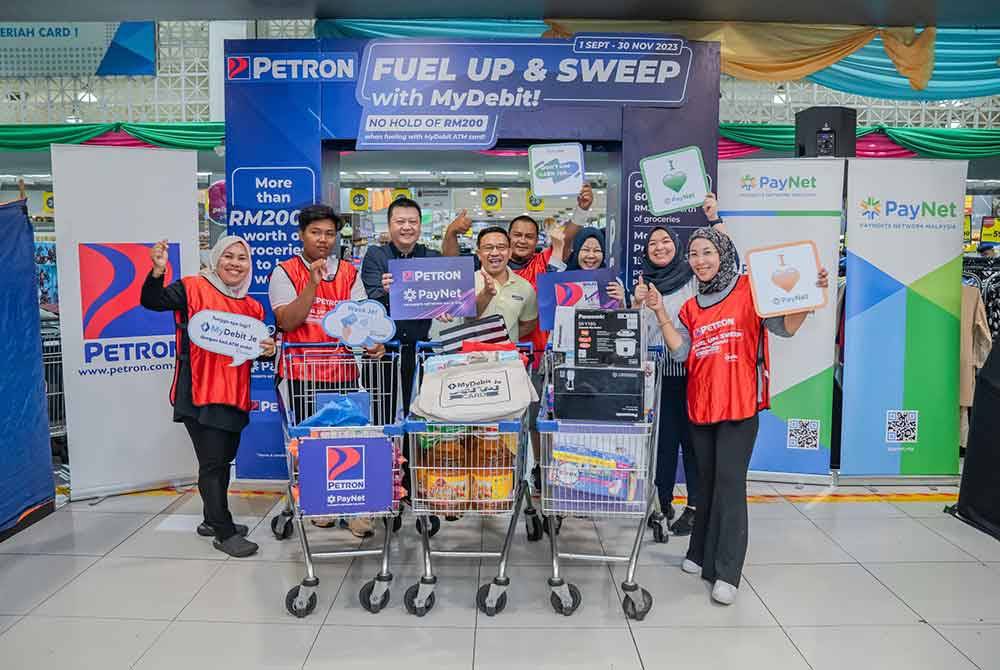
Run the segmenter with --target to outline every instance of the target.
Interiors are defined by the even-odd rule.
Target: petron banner
[[[723,162],[719,168],[719,200],[726,226],[743,260],[750,249],[810,240],[816,245],[822,265],[835,277],[838,262],[844,175],[844,159],[796,159],[792,160],[735,160]],[[769,337],[771,409],[761,413],[759,431],[751,462],[751,472],[830,475],[830,466],[836,318],[836,284],[828,290],[827,304],[809,317],[793,338]]]
[[[966,161],[896,160],[890,171],[876,160],[853,159],[848,162],[847,214],[847,282],[845,309],[845,355],[841,474],[860,476],[926,476],[958,474],[958,400],[963,232],[963,200],[967,168]]]
[[[499,41],[433,40],[238,40],[226,42],[226,148],[229,232],[244,236],[254,248],[254,275],[251,293],[266,305],[268,277],[276,264],[300,250],[296,218],[301,207],[319,201],[338,177],[323,174],[323,143],[333,143],[339,149],[489,150],[497,142],[530,144],[553,141],[590,143],[609,153],[629,178],[628,189],[609,193],[609,224],[617,229],[613,239],[623,240],[616,266],[623,275],[630,273],[651,225],[665,221],[687,230],[705,222],[698,208],[656,218],[642,213],[640,159],[691,145],[700,147],[710,183],[716,176],[720,63],[719,45],[660,35],[587,35],[568,40],[518,39]],[[240,478],[285,478],[285,457],[273,386],[273,365],[256,365],[251,392],[255,408],[236,464]]]
[[[85,22],[23,23],[0,23],[0,78],[122,76],[156,76],[156,23],[152,21],[114,23]]]

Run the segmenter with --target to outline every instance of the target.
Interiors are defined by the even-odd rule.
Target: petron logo
[[[741,185],[741,189],[745,191],[753,190],[756,186],[756,180],[753,176],[749,175],[745,175],[740,178]]]
[[[365,488],[365,454],[363,445],[356,446],[326,446],[326,453],[327,491],[355,491]]]
[[[239,55],[227,56],[226,61],[227,81],[236,82],[313,81],[355,81],[357,59],[354,53],[335,53],[313,54],[291,52],[287,53],[260,55]]]
[[[871,221],[873,221],[881,215],[881,201],[873,197],[870,196],[859,203],[859,210],[862,216]]]
[[[859,210],[862,216],[871,221],[884,217],[891,217],[908,221],[915,221],[919,218],[936,218],[940,219],[957,218],[961,209],[959,203],[953,202],[940,202],[935,200],[913,201],[901,201],[886,198],[883,206],[882,201],[870,195],[859,203]]]
[[[78,246],[82,321],[85,362],[90,363],[96,358],[112,362],[173,357],[173,341],[106,343],[100,341],[111,338],[130,338],[174,335],[175,327],[171,314],[148,311],[139,304],[142,285],[150,266],[149,253],[152,243],[82,243]],[[180,266],[180,247],[176,242],[168,245],[168,265],[164,278],[165,284],[173,281]]]

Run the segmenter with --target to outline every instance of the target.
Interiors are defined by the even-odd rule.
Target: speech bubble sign
[[[351,348],[372,346],[377,343],[383,343],[392,339],[396,332],[395,325],[388,316],[384,306],[379,302],[372,300],[342,301],[324,317],[323,324],[324,331],[330,336],[338,339],[345,345]]]
[[[201,348],[219,354],[232,357],[231,367],[238,366],[261,355],[261,341],[270,337],[267,325],[259,320],[248,316],[213,310],[203,310],[196,313],[190,320],[188,326],[188,334],[191,342]]]

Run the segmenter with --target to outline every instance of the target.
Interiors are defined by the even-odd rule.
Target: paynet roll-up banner
[[[835,278],[838,265],[844,171],[844,159],[797,159],[793,160],[725,160],[719,166],[719,201],[726,227],[744,261],[747,250],[809,240],[815,243],[821,263]],[[830,462],[836,321],[836,283],[833,279],[826,305],[808,318],[793,338],[769,337],[771,408],[761,414],[759,431],[750,466],[752,472],[830,475]]]
[[[173,312],[154,313],[139,305],[141,288],[151,268],[150,247],[163,238],[169,242],[166,284],[199,271],[197,214],[196,153],[192,151],[52,145],[53,186],[60,193],[57,245],[61,332],[68,443],[72,458],[71,495],[75,499],[147,489],[193,480],[198,470],[190,440],[183,426],[173,422],[169,396],[174,370],[176,350]]]
[[[841,474],[861,476],[926,476],[958,474],[958,399],[963,239],[963,206],[967,165],[966,161],[892,160],[887,168],[886,161],[851,159],[848,164],[846,329]]]
[[[579,35],[569,40],[528,39],[494,40],[238,40],[226,42],[226,148],[229,233],[245,236],[253,248],[255,269],[251,293],[267,306],[267,281],[276,264],[300,250],[296,219],[302,206],[333,198],[327,190],[335,175],[322,175],[322,142],[338,142],[337,148],[368,150],[490,150],[498,139],[531,143],[554,141],[609,142],[620,147],[623,164],[638,175],[639,162],[645,155],[697,145],[705,156],[706,170],[714,180],[717,143],[719,85],[719,45],[663,35]],[[285,478],[285,455],[273,385],[273,365],[256,365],[251,390],[254,408],[237,460],[237,475],[242,478]],[[622,194],[609,194],[609,224],[622,228],[617,205]],[[668,220],[696,222],[695,214],[683,213]]]

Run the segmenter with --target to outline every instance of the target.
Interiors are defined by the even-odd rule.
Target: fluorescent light
[[[383,175],[387,176],[393,174],[389,171],[357,171],[357,174],[362,175]]]
[[[471,195],[476,195],[478,194],[478,190],[470,190],[469,193]]]
[[[515,176],[519,175],[519,171],[487,171],[483,174],[487,175],[502,176]]]
[[[473,175],[476,173],[472,171],[441,171],[441,175]]]
[[[430,171],[400,171],[400,175],[426,176],[430,176],[434,173]]]

